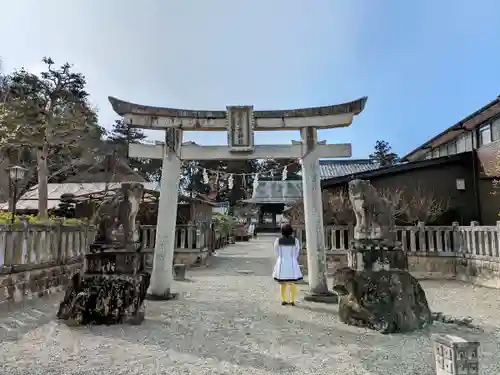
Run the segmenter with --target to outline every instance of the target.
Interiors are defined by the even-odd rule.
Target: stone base
[[[174,264],[173,266],[174,280],[179,281],[184,281],[186,278],[187,265],[183,264]]]
[[[401,249],[390,247],[364,245],[360,247],[358,243],[354,248],[348,250],[348,266],[357,271],[370,270],[374,271],[399,269],[400,270],[408,270],[408,258],[406,253]]]
[[[329,304],[334,304],[338,303],[338,298],[337,294],[330,292],[326,293],[318,294],[307,294],[304,296],[304,300],[308,302],[324,303]]]
[[[151,294],[148,293],[146,296],[146,300],[153,301],[163,301],[174,300],[178,299],[179,294],[168,290],[168,291],[161,295]]]
[[[124,323],[133,324],[140,324],[144,319],[144,301],[150,278],[149,274],[145,273],[134,276],[126,275],[81,275],[77,273],[73,277],[64,298],[59,307],[57,318],[66,322],[71,325],[107,324],[107,325]]]
[[[123,323],[131,325],[140,325],[145,319],[145,309],[144,307],[134,315],[130,316],[125,319],[124,319]]]
[[[339,294],[339,317],[342,322],[351,325],[370,328],[383,333],[410,332],[424,328],[432,322],[431,315],[425,293],[418,281],[408,272],[403,270],[387,270],[373,271],[369,270],[357,271],[347,267],[337,270],[334,275],[333,290]]]

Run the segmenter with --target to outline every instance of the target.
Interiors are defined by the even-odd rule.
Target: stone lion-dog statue
[[[354,228],[354,241],[366,242],[373,241],[382,243],[385,245],[394,245],[395,239],[394,229],[393,206],[387,199],[380,195],[378,191],[371,185],[370,181],[366,180],[357,179],[349,182],[348,190],[349,194],[349,198],[356,218],[356,225]]]

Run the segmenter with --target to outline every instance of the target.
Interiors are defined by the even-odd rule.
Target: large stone
[[[144,319],[144,301],[151,276],[147,273],[143,273],[134,277],[126,275],[81,275],[77,272],[72,278],[71,283],[67,289],[65,296],[59,307],[57,318],[72,324],[84,325],[91,324],[115,324],[124,323],[137,324]]]
[[[334,275],[333,290],[339,294],[339,319],[346,324],[362,327],[367,327],[383,333],[409,332],[421,329],[431,323],[431,314],[425,293],[417,280],[406,271],[402,270],[356,271],[347,267],[336,271]]]

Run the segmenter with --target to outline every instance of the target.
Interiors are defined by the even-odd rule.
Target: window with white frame
[[[447,147],[447,154],[449,155],[453,155],[457,153],[457,144],[455,140],[451,140],[453,141],[448,142]]]
[[[492,120],[491,129],[491,139],[492,141],[496,141],[500,139],[500,118],[498,118],[493,121]]]
[[[443,157],[448,155],[447,149],[447,145],[446,144],[439,146],[439,157]]]
[[[462,153],[466,151],[466,136],[467,135],[463,134],[459,136],[456,141],[456,152],[458,153]]]
[[[464,135],[465,139],[465,151],[472,151],[473,149],[473,133],[471,132],[469,132]]]
[[[432,150],[432,157],[435,158],[439,157],[439,148],[436,148]]]
[[[491,138],[491,128],[490,124],[486,124],[481,126],[478,130],[478,134],[479,146],[486,145],[490,143],[491,143],[492,139]]]

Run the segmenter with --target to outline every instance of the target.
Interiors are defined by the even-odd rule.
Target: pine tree
[[[143,131],[139,129],[130,128],[129,126],[125,124],[123,120],[116,120],[112,127],[112,129],[109,138],[112,141],[116,148],[116,150],[121,156],[128,157],[128,143],[137,143],[147,138]]]
[[[396,153],[392,152],[392,148],[387,141],[377,140],[374,148],[374,152],[368,156],[372,161],[377,162],[382,167],[393,165],[399,163],[399,158]]]
[[[128,155],[129,143],[138,143],[146,139],[147,137],[142,130],[131,128],[124,123],[123,120],[116,120],[113,126],[108,140],[114,145],[116,151],[121,157],[126,158],[131,168],[139,172],[143,176],[150,181],[159,181],[161,174],[161,160],[151,159],[151,160],[135,158],[130,158]]]

